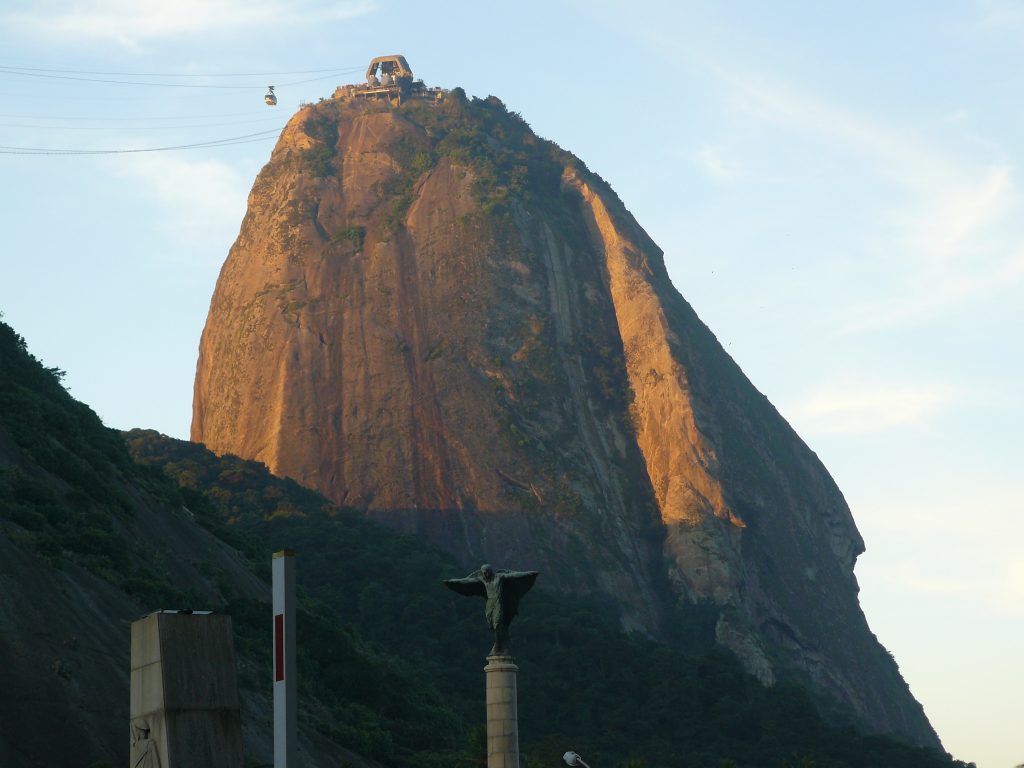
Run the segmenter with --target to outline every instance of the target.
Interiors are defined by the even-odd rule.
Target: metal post
[[[274,768],[297,768],[296,752],[297,748],[296,732],[297,722],[297,688],[295,634],[295,577],[294,552],[287,550],[274,552],[272,562],[274,684],[273,688],[274,710]]]

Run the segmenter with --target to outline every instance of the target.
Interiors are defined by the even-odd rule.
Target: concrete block
[[[132,624],[130,702],[131,766],[159,765],[163,768],[242,768],[243,757],[235,660],[230,617],[222,615],[157,612]]]
[[[132,669],[130,676],[130,693],[131,711],[135,717],[148,715],[163,709],[163,678],[159,663],[154,663],[140,668]]]
[[[182,711],[166,714],[167,731],[176,737],[168,739],[169,766],[187,768],[202,766],[212,768],[216,766],[241,766],[243,753],[239,715],[237,711],[221,709],[201,711]],[[237,759],[232,763],[232,756],[237,754]]]
[[[159,613],[154,613],[133,623],[131,629],[131,669],[159,662],[160,658],[159,625]]]
[[[239,707],[236,677],[236,668],[230,617],[222,615],[161,614],[161,665],[163,670],[165,697],[164,705],[167,710],[196,710],[235,709]]]

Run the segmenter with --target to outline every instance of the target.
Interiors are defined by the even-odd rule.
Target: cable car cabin
[[[268,86],[268,91],[263,98],[267,106],[277,106],[277,98],[274,92],[274,86]]]

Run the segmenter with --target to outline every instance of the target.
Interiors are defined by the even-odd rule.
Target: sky
[[[217,275],[244,215],[248,190],[269,155],[277,131],[302,102],[328,96],[340,83],[359,82],[371,56],[401,52],[428,85],[462,86],[473,96],[497,95],[544,136],[573,152],[607,180],[664,252],[673,282],[751,379],[818,454],[843,489],[868,548],[856,566],[863,607],[874,632],[893,655],[948,751],[983,768],[1012,768],[1024,761],[1021,694],[1024,689],[1024,477],[1020,439],[1024,427],[1024,191],[1024,0],[905,0],[901,3],[576,1],[556,0],[477,3],[344,0],[0,0],[0,310],[44,363],[66,369],[68,389],[115,428],[145,427],[187,438],[197,347]],[[146,150],[233,139],[192,149],[95,155],[25,154],[13,148]],[[270,109],[261,97],[272,82],[281,103]]]

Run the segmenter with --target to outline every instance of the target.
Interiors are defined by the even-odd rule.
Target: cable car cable
[[[76,121],[97,121],[101,120],[116,121],[167,120],[214,119],[228,117],[248,116],[265,113],[265,110],[260,109],[244,112],[212,114],[208,115],[156,115],[145,117],[131,117],[119,116],[113,117],[77,116],[73,117],[48,115],[47,116],[0,113],[0,118],[17,119]]]
[[[91,82],[107,84],[118,84],[136,86],[206,89],[230,89],[261,90],[267,86],[264,85],[228,85],[206,84],[172,83],[164,83],[148,81],[134,81],[79,77],[67,75],[58,75],[13,71],[0,68],[0,75],[6,75],[75,81],[80,82]],[[327,79],[334,78],[335,74],[282,83],[279,85],[288,86],[302,84]]]
[[[76,156],[101,154],[106,155],[139,152],[148,152],[182,150],[201,148],[213,148],[225,146],[230,146],[268,141],[274,139],[274,135],[265,137],[234,141],[229,141],[146,149],[130,150],[81,151],[75,150],[35,150],[25,151],[20,149],[0,147],[0,155],[22,155],[29,156],[40,155],[57,156],[61,155]]]
[[[231,146],[268,141],[276,138],[272,136],[210,144],[185,145],[173,147],[136,150],[114,150],[99,152],[60,150],[24,151],[13,149],[0,148],[0,155],[21,155],[25,156],[46,155],[50,156],[69,155],[78,156],[92,154],[119,154],[127,152],[137,152],[183,150],[198,148],[212,148],[224,146]]]
[[[39,130],[90,130],[99,131],[136,130],[140,131],[184,129],[218,127],[233,125],[243,125],[257,123],[263,123],[281,120],[277,116],[248,120],[223,122],[215,123],[205,123],[170,125],[107,126],[97,125],[82,126],[78,125],[47,125],[24,123],[0,123],[0,127],[11,128],[21,128]]]
[[[279,134],[283,126],[273,129],[239,136],[188,144],[159,147],[124,149],[111,149],[89,150],[8,146],[0,145],[0,154],[38,154],[97,155],[136,153],[177,150],[226,145],[266,140],[273,138],[270,134]]]
[[[73,70],[21,67],[6,65],[0,65],[0,70],[65,74],[141,77],[247,77],[258,77],[305,74],[332,73],[342,74],[361,70],[361,67],[349,67],[330,69],[321,69],[275,72],[225,73],[160,73],[114,72],[79,70]]]

